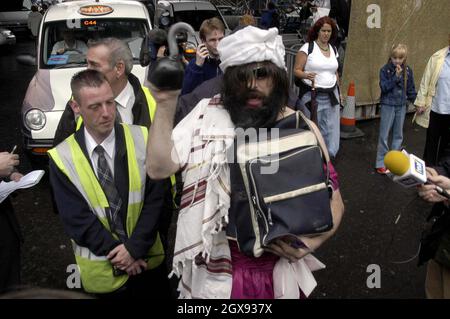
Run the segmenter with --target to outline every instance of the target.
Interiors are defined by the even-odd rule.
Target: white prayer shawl
[[[184,183],[177,226],[172,274],[182,277],[179,284],[180,298],[214,298],[227,299],[231,297],[232,273],[230,250],[224,229],[228,222],[228,212],[230,205],[230,177],[226,154],[228,148],[232,146],[234,138],[234,126],[228,113],[220,103],[220,95],[210,99],[204,99],[175,128],[172,135],[178,157],[184,165],[182,174]],[[288,263],[286,259],[280,258],[274,269],[274,286],[276,298],[298,298],[298,286],[308,296],[317,284],[310,271],[326,267],[311,254],[295,263]],[[185,140],[185,134],[192,136],[190,145],[176,142]]]
[[[232,275],[230,251],[224,228],[228,221],[228,211],[230,204],[229,170],[226,158],[226,149],[232,145],[234,137],[234,127],[227,112],[218,103],[218,99],[202,100],[192,112],[175,128],[173,135],[175,144],[179,137],[188,134],[192,134],[191,145],[181,145],[185,150],[180,153],[185,153],[189,150],[185,167],[182,174],[184,183],[177,226],[175,249],[173,261],[173,272],[181,278],[179,289],[181,298],[229,298],[231,294]],[[186,154],[181,154],[181,160],[185,164]],[[197,128],[191,127],[194,122]],[[176,146],[179,154],[181,149]]]

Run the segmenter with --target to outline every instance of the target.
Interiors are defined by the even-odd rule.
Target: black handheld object
[[[142,67],[145,67],[149,65],[150,63],[150,59],[149,40],[147,36],[143,39],[141,46],[140,54],[139,58],[140,64]]]
[[[141,45],[140,58],[140,62],[141,66],[145,67],[149,65],[152,61],[156,61],[158,52],[161,46],[168,47],[167,38],[167,32],[162,29],[152,29],[146,37],[145,36]]]
[[[127,273],[126,271],[122,270],[115,266],[113,266],[113,276],[117,277],[119,276],[126,275]]]
[[[169,52],[170,52],[169,57],[161,58],[151,65],[148,74],[148,81],[154,85],[157,88],[161,90],[178,90],[182,88],[182,86],[184,75],[184,68],[181,61],[176,36],[180,31],[186,31],[195,36],[195,30],[188,23],[180,22],[173,25],[170,29],[168,35]]]

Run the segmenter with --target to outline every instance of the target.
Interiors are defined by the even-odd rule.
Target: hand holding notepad
[[[0,183],[0,203],[4,201],[11,193],[18,189],[28,188],[38,184],[44,174],[44,170],[35,170],[22,177],[18,182],[12,181],[8,182],[4,182],[4,181]]]

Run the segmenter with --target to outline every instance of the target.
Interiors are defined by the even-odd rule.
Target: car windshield
[[[40,50],[42,61],[41,68],[65,68],[78,67],[81,65],[86,65],[86,59],[87,45],[90,40],[96,40],[107,37],[115,37],[124,40],[129,46],[132,52],[135,63],[139,63],[139,57],[142,40],[148,32],[148,24],[146,20],[142,19],[117,19],[93,18],[91,19],[82,19],[81,21],[69,20],[50,22],[46,23],[43,30],[43,36]]]
[[[175,22],[185,22],[189,24],[193,27],[195,31],[199,31],[201,23],[205,20],[208,19],[215,17],[219,18],[223,23],[223,18],[219,15],[218,16],[218,12],[214,10],[199,10],[195,11],[195,15],[192,10],[188,10],[190,11],[175,11],[174,14],[174,18]]]

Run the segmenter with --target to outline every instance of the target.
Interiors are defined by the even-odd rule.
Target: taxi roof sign
[[[81,7],[78,11],[81,15],[90,16],[95,16],[106,15],[111,13],[115,10],[112,7],[104,5],[88,5]]]

